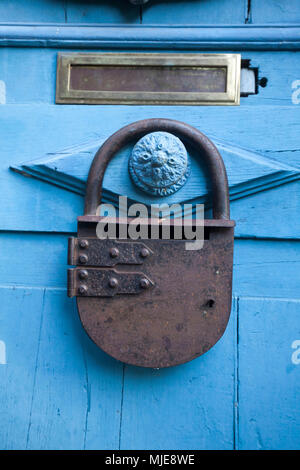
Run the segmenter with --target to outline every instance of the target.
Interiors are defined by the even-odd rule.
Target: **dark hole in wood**
[[[262,77],[259,81],[259,85],[264,88],[267,86],[268,80],[266,77]]]

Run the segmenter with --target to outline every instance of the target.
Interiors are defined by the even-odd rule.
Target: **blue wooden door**
[[[295,449],[300,447],[299,375],[300,371],[299,283],[300,245],[299,201],[300,71],[300,9],[298,1],[220,0],[169,2],[150,1],[143,7],[135,7],[123,1],[69,2],[2,0],[0,7],[0,154],[2,199],[1,210],[0,409],[0,449]],[[82,214],[84,188],[88,169],[96,148],[117,129],[134,121],[152,117],[165,117],[187,122],[208,135],[217,145],[224,159],[229,177],[232,217],[237,222],[234,259],[233,304],[230,322],[222,339],[206,354],[187,364],[169,369],[151,370],[127,366],[112,359],[93,344],[80,325],[75,304],[66,294],[67,238],[76,232],[76,217]],[[55,105],[55,80],[57,52],[66,51],[126,51],[237,52],[257,74],[257,93],[241,98],[240,107]],[[114,202],[121,193],[134,200],[152,202],[133,188],[127,172],[128,147],[111,162],[104,180],[105,200]],[[204,175],[191,154],[193,171],[188,184],[169,201],[204,200],[207,191]]]

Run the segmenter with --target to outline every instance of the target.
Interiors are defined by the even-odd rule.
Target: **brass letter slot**
[[[85,104],[120,104],[197,105],[238,105],[240,94],[240,54],[193,54],[185,53],[179,54],[151,53],[58,53],[57,76],[56,103]]]

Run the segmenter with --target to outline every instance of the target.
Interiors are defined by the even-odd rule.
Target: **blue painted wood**
[[[297,297],[299,294],[299,271],[298,266],[300,254],[299,253],[300,248],[299,241],[252,239],[240,239],[235,241],[233,290],[235,294],[248,295],[266,297]]]
[[[70,234],[54,233],[48,234],[36,232],[0,232],[0,238],[3,249],[2,253],[3,257],[2,262],[7,268],[0,271],[0,286],[28,286],[40,287],[47,286],[53,288],[67,288],[67,280],[66,271],[68,267],[67,260],[67,256],[68,236],[75,236],[75,232]],[[10,263],[11,254],[14,253],[14,262]],[[24,273],[24,266],[26,266],[26,273]]]
[[[72,300],[67,298],[65,289],[36,289],[30,288],[1,288],[1,305],[0,328],[1,340],[5,342],[7,351],[7,364],[0,366],[0,398],[1,408],[0,449],[51,449],[118,448],[119,440],[123,371],[122,365],[106,355],[94,346],[83,331]]]
[[[300,20],[300,13],[299,4],[298,0],[289,0],[288,2],[284,0],[264,0],[263,2],[260,0],[251,0],[251,21],[254,23],[282,23],[299,24]]]
[[[299,23],[299,5],[297,0],[291,0],[287,2],[283,0],[265,0],[263,4],[258,0],[252,0],[250,12],[247,12],[247,3],[239,0],[225,0],[221,3],[217,0],[192,0],[184,1],[165,0],[164,2],[152,0],[141,8],[129,4],[123,0],[117,0],[110,2],[103,0],[88,3],[83,1],[74,2],[66,0],[54,3],[50,0],[45,0],[41,3],[35,0],[24,1],[20,0],[3,0],[0,5],[0,17],[2,22],[33,22],[86,23],[123,23],[128,24],[132,23],[155,24],[242,24],[246,21],[256,23]]]
[[[72,301],[66,298],[65,290],[19,288],[21,289],[2,289],[1,335],[7,346],[7,364],[0,367],[1,381],[1,449],[49,449],[118,448],[120,439],[120,448],[184,448],[191,449],[199,447],[233,448],[233,409],[232,405],[234,386],[234,324],[233,320],[217,347],[207,354],[205,362],[197,360],[182,367],[159,371],[144,370],[132,367],[126,368],[123,392],[123,411],[121,420],[122,365],[103,353],[91,343],[80,326]],[[149,407],[156,410],[158,420],[152,421],[153,415],[148,413]],[[174,417],[175,422],[162,418],[169,414]],[[175,398],[170,401],[169,387]],[[153,433],[153,423],[158,432]],[[31,340],[24,338],[29,335]]]
[[[299,317],[300,301],[292,299],[264,298],[246,298],[239,298],[238,308],[239,326],[238,359],[239,394],[238,421],[238,444],[240,449],[299,449],[300,420],[299,397],[299,391],[300,365],[297,361],[297,346],[294,342],[300,338]],[[299,294],[299,276],[298,278],[298,290],[295,290],[295,295]]]
[[[299,240],[284,240],[243,238],[235,240],[234,261],[233,290],[235,294],[267,296],[294,297],[298,289],[299,279],[300,259]],[[60,288],[66,289],[67,252],[68,236],[74,236],[74,232],[69,234],[34,232],[16,232],[0,233],[0,238],[2,250],[1,257],[5,270],[0,270],[0,285],[8,287],[12,285],[18,287],[25,286]],[[26,273],[23,272],[26,265]],[[34,262],[31,261],[34,255]]]
[[[84,449],[90,447],[109,449],[118,448],[122,391],[122,364],[114,360],[91,345],[81,326],[75,307],[75,303],[66,297],[66,291],[56,291],[48,290],[45,295],[43,321],[41,329],[39,353],[37,358],[35,386],[32,403],[31,423],[28,442],[28,449]],[[53,392],[48,395],[47,390]]]
[[[71,1],[67,1],[66,12],[66,19],[67,23],[83,23],[85,24],[90,23],[94,24],[102,23],[115,24],[113,23],[128,24],[140,24],[142,20],[141,11],[139,6],[130,5],[129,0],[117,0],[113,1],[99,0],[95,2],[87,2],[82,0],[77,2]]]
[[[167,117],[174,118],[174,111],[167,107],[135,107],[134,108],[89,106],[50,106],[34,105],[34,111],[31,105],[24,106],[2,106],[0,133],[2,145],[0,151],[1,182],[3,190],[1,228],[11,230],[31,230],[72,232],[76,230],[76,217],[83,212],[83,202],[81,198],[60,189],[13,173],[7,168],[13,163],[29,160],[44,153],[55,153],[58,148],[63,148],[67,145],[74,145],[74,135],[77,141],[81,141],[87,136],[103,140],[118,128],[144,116],[146,111],[148,117]],[[176,108],[176,118],[194,125],[208,135],[212,135],[218,128],[218,138],[238,147],[246,147],[272,156],[274,151],[281,150],[277,154],[283,162],[288,163],[287,158],[292,154],[294,159],[299,153],[299,107],[293,106],[280,106],[280,113],[277,106],[241,107],[236,110],[225,108],[218,108],[216,113],[215,109],[206,107],[189,109],[189,116],[186,120],[187,107]],[[258,216],[257,211],[242,207],[234,215],[244,226],[241,234],[260,236],[260,230],[274,237],[283,236],[294,238],[299,234],[297,211],[298,204],[297,186],[293,186],[293,190],[284,204],[278,204],[274,198],[269,202],[276,205],[276,210],[282,215],[279,219],[270,217],[267,226],[261,223],[266,209],[270,211],[269,205],[264,207],[264,198],[256,200],[261,211]],[[292,214],[295,224],[282,223],[284,213]],[[245,121],[251,128],[251,132],[239,124]],[[272,121],[272,132],[267,131]],[[290,189],[284,189],[285,194],[289,194]],[[248,169],[244,178],[249,179]],[[237,116],[232,120],[232,111]],[[106,119],[100,119],[103,112]],[[246,217],[247,212],[251,213],[251,217]],[[239,177],[239,168],[236,173]],[[273,133],[278,137],[274,139]]]
[[[55,23],[53,22],[66,23],[129,23],[140,23],[140,13],[139,9],[131,6],[123,0],[114,0],[114,2],[104,0],[95,2],[77,1],[77,2],[66,0],[59,1],[54,4],[52,0],[43,0],[43,3],[36,0],[29,0],[25,2],[22,0],[2,0],[0,4],[0,16],[1,22],[18,22],[23,23],[28,22]]]
[[[68,48],[92,48],[125,49],[159,49],[211,51],[220,50],[299,50],[300,44],[299,25],[276,25],[214,26],[209,25],[201,26],[144,26],[134,25],[106,26],[84,25],[79,28],[75,25],[57,23],[56,25],[0,24],[0,46],[17,46]]]
[[[19,3],[18,18],[9,17],[12,0],[0,4],[1,21],[53,21],[57,24],[0,24],[0,45],[14,47],[0,49],[0,76],[2,91],[0,111],[0,175],[2,198],[0,207],[2,260],[6,268],[0,271],[1,298],[0,345],[5,345],[7,363],[0,358],[0,445],[4,448],[166,448],[175,449],[214,448],[299,448],[298,366],[300,355],[298,318],[299,298],[299,182],[280,180],[283,184],[231,201],[232,216],[237,222],[234,262],[234,291],[236,298],[230,324],[223,338],[210,352],[189,364],[169,370],[151,371],[122,366],[97,349],[82,331],[72,300],[65,298],[67,233],[76,230],[76,216],[82,213],[82,197],[58,187],[9,171],[9,166],[35,160],[47,154],[51,162],[58,151],[86,140],[103,140],[123,125],[147,117],[168,117],[185,121],[218,140],[230,168],[230,182],[263,182],[267,189],[266,176],[284,166],[284,171],[299,169],[299,105],[292,103],[293,83],[298,79],[300,38],[298,20],[299,7],[292,2],[252,0],[248,21],[273,23],[268,25],[232,26],[246,2],[220,13],[210,10],[217,3],[220,12],[228,1],[207,0],[188,2],[174,2],[174,9],[167,9],[171,2],[153,2],[144,8],[144,21],[172,21],[181,5],[182,16],[177,15],[182,26],[100,25],[103,21],[122,22],[125,15],[132,23],[143,18],[132,18],[130,10],[108,9],[108,3],[66,2],[54,2],[50,11],[47,2],[25,2]],[[251,66],[259,68],[259,77],[268,77],[268,84],[257,95],[242,99],[240,108],[192,107],[58,106],[54,104],[56,48],[112,50],[242,51],[242,59],[251,59]],[[107,192],[116,192],[116,183],[127,192],[130,187],[128,180],[124,186],[120,154],[112,165],[106,178]],[[70,186],[85,179],[87,166],[80,171],[81,160],[91,158],[83,153],[78,156]],[[186,25],[192,3],[194,12],[191,20],[199,23],[213,17],[215,25]],[[90,25],[63,24],[63,21],[85,21]],[[199,195],[196,179],[190,193]],[[51,176],[60,174],[53,164]],[[275,25],[274,21],[295,23]],[[216,24],[226,20],[227,26]]]
[[[4,342],[6,349],[6,364],[0,364],[0,414],[1,418],[0,435],[0,449],[26,449],[32,402],[32,393],[35,382],[35,373],[40,331],[40,310],[43,303],[43,289],[31,289],[31,291],[17,290],[13,286],[6,289],[1,288],[0,340]],[[30,324],[30,333],[27,329]]]
[[[260,154],[220,141],[215,136],[210,136],[222,155],[226,168],[230,190],[230,199],[234,200],[300,178],[300,171],[296,168],[273,161]],[[30,162],[25,162],[18,165],[11,165],[11,169],[22,174],[35,177],[79,194],[84,195],[88,172],[95,154],[103,142],[100,138],[48,154],[44,157]],[[159,197],[147,194],[136,186],[129,176],[128,163],[130,161],[135,143],[134,143],[118,153],[111,162],[106,171],[103,184],[103,201],[112,203],[118,207],[119,195],[125,195],[132,201],[136,201],[147,204],[159,202]],[[179,192],[165,196],[162,200],[169,204],[187,202],[197,198],[198,203],[206,201],[207,192],[209,184],[205,177],[201,163],[201,156],[191,148],[187,147],[191,167],[190,174],[184,187],[180,188]]]
[[[150,0],[147,4],[143,6],[142,21],[143,24],[164,24],[168,25],[181,24],[235,24],[244,23],[245,17],[245,6],[243,1],[237,0],[224,0],[221,2],[218,0],[190,0],[180,1],[168,0]]]
[[[0,16],[1,22],[65,22],[66,16],[66,1],[55,2],[55,8],[52,0],[43,0],[43,2],[39,2],[38,0],[26,0],[25,2],[22,0],[4,0],[0,2]]]
[[[300,208],[300,204],[299,191],[300,187],[299,182],[285,184],[260,194],[249,195],[244,201],[240,200],[234,201],[231,205],[231,210],[232,218],[236,220],[237,226],[235,232],[237,236],[245,238],[253,237],[257,238],[300,239],[300,221],[298,216]]]
[[[35,105],[44,103],[55,104],[56,67],[57,51],[53,49],[21,48],[4,48],[0,49],[0,79],[6,83],[6,104],[19,104],[34,103]],[[241,98],[241,107],[227,110],[229,115],[236,116],[241,108],[251,105],[260,107],[265,105],[294,106],[292,99],[299,86],[293,85],[298,78],[297,70],[300,66],[299,55],[288,51],[280,52],[280,61],[278,61],[278,52],[246,51],[240,50],[242,58],[251,60],[251,66],[259,68],[259,78],[266,77],[269,81],[265,88],[259,87],[259,94]],[[186,115],[188,109],[192,120],[196,112],[201,115],[205,113],[211,113],[207,107],[193,108],[183,107],[184,112],[176,109],[181,115]],[[143,115],[150,109],[163,109],[167,111],[171,107],[128,107],[128,112],[133,111],[132,120],[134,120],[134,111],[142,109]],[[108,107],[96,107],[103,112],[107,112]],[[265,119],[259,114],[260,127]],[[38,63],[39,67],[32,67],[33,63]],[[220,107],[219,111],[222,115],[224,108]],[[211,134],[216,134],[214,129]],[[170,45],[169,51],[173,50]],[[90,105],[89,110],[94,107]],[[18,79],[22,75],[22,80]],[[116,108],[120,110],[125,108]]]
[[[236,0],[233,6],[231,0],[226,0],[221,4],[216,0],[191,0],[177,4],[173,0],[170,4],[166,1],[162,4],[153,0],[148,5],[141,8],[130,4],[128,0],[114,0],[114,2],[105,0],[97,0],[97,2],[87,2],[83,0],[75,2],[66,0],[56,3],[55,8],[52,2],[48,0],[41,3],[35,0],[24,2],[20,0],[2,0],[0,10],[0,17],[3,22],[26,22],[31,21],[73,23],[150,23],[186,23],[190,24],[205,23],[211,24],[216,23],[244,23],[244,3]]]

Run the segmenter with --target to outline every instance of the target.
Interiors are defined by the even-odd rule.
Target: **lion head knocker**
[[[185,184],[190,173],[190,164],[187,152],[185,147],[179,138],[167,132],[153,132],[140,139],[134,147],[129,162],[129,170],[131,178],[138,188],[151,195],[160,196],[167,196],[172,194],[180,189]]]

